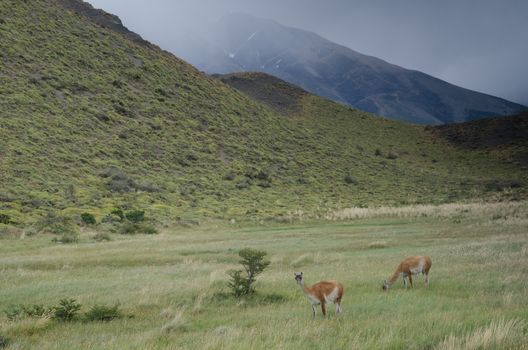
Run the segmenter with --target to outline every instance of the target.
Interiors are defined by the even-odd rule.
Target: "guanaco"
[[[407,285],[406,278],[408,278],[411,287],[413,286],[412,275],[420,274],[421,272],[424,276],[424,281],[427,288],[429,284],[429,278],[428,278],[430,267],[431,269],[432,263],[431,258],[427,256],[415,256],[407,258],[401,262],[396,270],[389,280],[385,280],[382,287],[386,292],[392,284],[401,276],[402,276],[405,288]]]
[[[323,317],[326,317],[326,304],[331,302],[335,304],[336,309],[335,311],[336,315],[342,312],[341,302],[344,292],[344,288],[342,284],[333,280],[319,282],[310,287],[304,284],[303,272],[298,273],[294,272],[296,282],[311,304],[312,308],[313,316],[315,319],[316,313],[317,305],[321,305]]]

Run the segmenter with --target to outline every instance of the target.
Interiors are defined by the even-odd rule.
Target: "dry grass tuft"
[[[293,267],[297,267],[309,265],[314,263],[314,259],[313,254],[303,254],[291,262],[290,265]]]
[[[386,241],[380,240],[378,241],[374,241],[368,244],[368,248],[371,249],[377,249],[386,248],[388,245]]]
[[[517,224],[528,221],[528,201],[521,201],[519,202],[504,202],[488,203],[482,202],[478,203],[458,204],[457,203],[437,205],[416,205],[401,207],[388,207],[366,208],[353,207],[334,211],[328,213],[325,218],[329,220],[341,220],[371,218],[386,217],[413,218],[425,217],[434,218],[448,218],[469,216],[474,217],[480,217],[490,221],[497,220],[502,220],[506,223]]]
[[[513,346],[522,344],[522,341],[525,337],[524,331],[525,327],[525,323],[521,320],[515,319],[511,320],[503,320],[495,321],[485,327],[480,328],[469,334],[459,337],[452,335],[449,336],[435,348],[439,350],[465,350],[510,348]]]
[[[185,331],[187,328],[187,324],[185,319],[183,315],[183,312],[179,311],[175,315],[170,322],[166,323],[160,330],[164,333],[168,333]]]

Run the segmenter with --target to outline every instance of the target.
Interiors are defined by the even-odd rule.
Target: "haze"
[[[232,12],[245,12],[256,16],[273,19],[285,25],[312,31],[330,40],[362,53],[375,56],[406,68],[418,70],[463,87],[501,97],[528,106],[528,2],[521,0],[496,1],[486,0],[460,0],[437,1],[409,0],[398,1],[388,0],[361,1],[341,0],[277,0],[259,1],[237,0],[180,0],[176,1],[164,0],[143,1],[139,0],[88,0],[92,5],[119,16],[127,27],[141,35],[146,39],[179,56],[185,57],[186,47],[205,33],[207,28],[224,14]]]

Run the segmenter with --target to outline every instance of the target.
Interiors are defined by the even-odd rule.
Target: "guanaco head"
[[[297,284],[302,285],[303,283],[303,274],[301,271],[300,273],[294,272],[295,279],[297,283]]]
[[[388,280],[384,280],[382,287],[382,288],[384,291],[388,291],[390,286],[390,284],[386,281]]]

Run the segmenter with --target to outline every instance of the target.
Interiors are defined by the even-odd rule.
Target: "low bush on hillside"
[[[358,180],[356,178],[349,174],[348,174],[344,176],[344,182],[347,184],[354,184],[354,185],[358,184]]]
[[[236,176],[235,172],[231,171],[230,171],[226,173],[223,177],[224,180],[231,181],[235,179],[236,177]]]
[[[132,210],[125,213],[125,215],[126,219],[134,223],[136,223],[143,222],[145,219],[144,211],[140,210]]]
[[[24,234],[23,230],[15,226],[2,224],[0,222],[0,238],[20,238]]]
[[[395,152],[391,151],[389,151],[389,153],[387,155],[387,159],[389,159],[394,160],[398,158],[398,156]]]
[[[53,212],[48,212],[46,216],[38,221],[35,226],[39,233],[49,233],[58,235],[69,234],[77,232],[77,228],[73,222],[72,222],[71,218],[59,215]]]
[[[129,176],[117,167],[112,166],[106,169],[101,173],[101,177],[106,178],[108,183],[106,183],[107,189],[111,192],[124,193],[133,191],[137,189],[137,185],[135,181]]]
[[[264,188],[268,188],[272,186],[272,180],[271,171],[267,169],[261,169],[251,168],[246,171],[244,175],[246,179],[238,183],[236,187],[240,189],[247,188],[254,182],[260,187]]]
[[[58,237],[53,238],[52,241],[56,243],[60,243],[64,244],[75,243],[79,241],[79,236],[78,232],[70,231],[72,232],[66,232],[61,235]]]
[[[97,223],[95,218],[94,215],[85,212],[81,214],[81,220],[84,224],[89,225],[94,225]]]
[[[109,234],[105,232],[100,232],[98,233],[91,238],[97,242],[108,241],[112,240]]]
[[[116,233],[129,235],[132,234],[156,234],[158,231],[155,226],[147,222],[147,218],[144,210],[133,209],[125,211],[120,208],[115,208],[102,219],[102,223],[109,224],[109,230]],[[110,237],[102,234],[94,236],[94,240],[110,240]]]
[[[11,219],[9,215],[1,213],[0,214],[0,224],[4,224],[6,225],[11,223]]]
[[[144,223],[125,222],[118,228],[118,233],[123,234],[157,234],[158,232],[156,228],[150,224]]]
[[[122,221],[125,217],[125,215],[122,209],[118,208],[116,208],[111,211],[110,215],[114,215]]]
[[[2,334],[0,334],[0,349],[6,348],[10,343],[10,339],[6,336]]]

